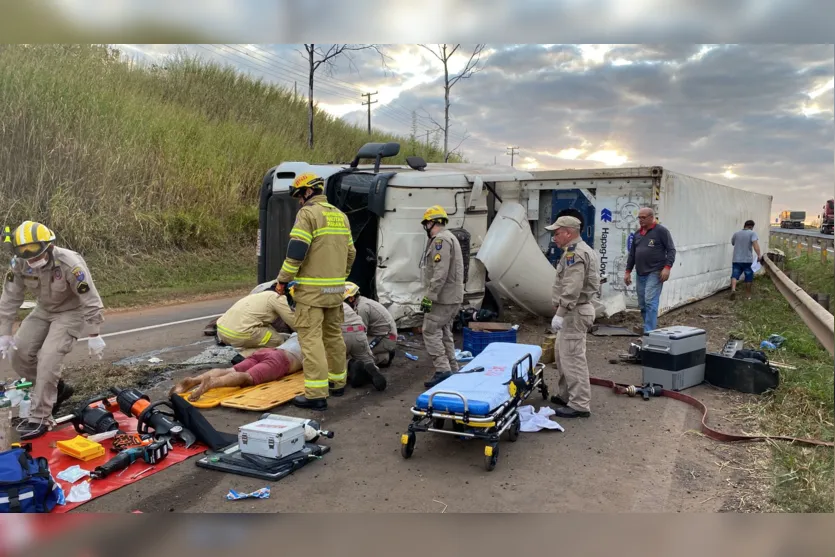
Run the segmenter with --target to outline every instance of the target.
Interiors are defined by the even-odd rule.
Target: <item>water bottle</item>
[[[19,404],[18,416],[22,419],[28,419],[30,415],[31,405],[31,401],[29,397],[29,392],[25,390],[24,398]]]
[[[11,406],[9,400],[4,396],[0,396],[0,452],[6,451],[11,448],[12,438],[12,419]]]

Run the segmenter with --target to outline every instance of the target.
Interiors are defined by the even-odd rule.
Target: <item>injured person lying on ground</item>
[[[194,388],[187,398],[192,402],[197,401],[203,394],[212,389],[234,387],[247,387],[261,384],[277,380],[287,375],[301,371],[303,366],[303,359],[297,335],[294,334],[278,348],[263,348],[229,368],[215,368],[197,376],[184,378],[171,389],[169,395],[186,393]]]
[[[357,388],[372,384],[376,390],[381,391],[385,390],[387,383],[375,362],[375,357],[369,344],[366,328],[362,319],[347,303],[343,302],[344,317],[342,326],[343,338],[345,342],[348,360],[348,373],[347,382],[352,387]],[[278,316],[271,324],[271,328],[280,331],[294,332],[294,314],[285,295],[281,295],[271,302]],[[244,381],[245,378],[236,377],[230,367],[226,370],[212,370],[217,375],[228,376],[226,381]],[[255,353],[267,353],[268,349],[262,349]],[[298,357],[301,361],[301,352]]]

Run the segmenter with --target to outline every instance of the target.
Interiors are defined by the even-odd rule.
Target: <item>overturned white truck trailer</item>
[[[659,221],[669,228],[677,248],[676,262],[661,297],[661,313],[708,296],[730,285],[732,235],[748,219],[754,219],[763,252],[768,248],[771,197],[687,176],[658,167],[644,167],[524,172],[507,166],[431,163],[410,156],[407,165],[383,165],[381,160],[399,153],[399,144],[365,144],[351,164],[282,163],[266,172],[261,191],[258,245],[258,277],[261,284],[275,280],[282,263],[298,205],[289,195],[289,186],[298,174],[311,171],[325,178],[327,199],[348,214],[358,255],[349,278],[359,285],[364,295],[374,297],[387,307],[401,328],[418,325],[422,319],[419,307],[422,296],[420,260],[428,239],[419,222],[427,206],[441,204],[451,217],[448,227],[458,235],[468,259],[465,304],[500,311],[502,297],[543,318],[552,315],[551,289],[560,252],[544,228],[563,213],[579,217],[583,224],[582,237],[600,254],[602,284],[600,304],[607,314],[638,307],[634,287],[625,287],[623,277],[631,235],[637,228],[637,210],[644,205],[654,208]],[[372,165],[359,165],[362,159],[375,159]]]

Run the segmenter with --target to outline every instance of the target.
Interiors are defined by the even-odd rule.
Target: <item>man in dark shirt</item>
[[[643,324],[643,332],[646,333],[657,328],[657,315],[663,283],[668,280],[671,269],[675,261],[676,250],[669,230],[656,222],[653,209],[645,207],[639,210],[638,217],[640,229],[634,233],[629,251],[624,281],[627,286],[631,285],[631,274],[634,267],[638,274],[636,287]]]

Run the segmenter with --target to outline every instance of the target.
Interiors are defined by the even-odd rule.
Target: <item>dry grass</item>
[[[741,322],[734,333],[745,339],[747,345],[758,347],[760,342],[772,334],[782,335],[788,340],[778,352],[769,354],[771,359],[795,366],[794,370],[781,369],[781,384],[776,391],[744,406],[741,410],[755,420],[759,431],[770,434],[812,438],[831,441],[835,438],[835,390],[832,358],[814,337],[799,317],[767,278],[759,278],[755,286],[756,294],[752,302],[737,302],[733,307]],[[770,444],[772,457],[771,502],[780,510],[791,512],[833,512],[833,477],[835,470],[835,450],[825,447],[792,446],[783,442]],[[819,260],[802,257],[790,261],[786,270],[795,269],[801,274],[801,286],[823,292],[833,289],[833,269],[831,265],[823,266]]]
[[[160,66],[128,65],[116,51],[89,45],[0,45],[0,190],[0,224],[15,225],[26,218],[40,220],[55,230],[59,243],[95,261],[103,291],[131,289],[118,284],[123,269],[145,266],[156,258],[154,273],[145,273],[139,282],[150,282],[157,274],[176,275],[185,252],[198,254],[246,248],[254,252],[260,182],[267,170],[283,161],[342,162],[351,160],[360,146],[369,141],[399,141],[403,147],[396,163],[415,153],[430,161],[442,160],[441,151],[390,135],[366,131],[316,110],[317,142],[312,152],[306,146],[306,105],[290,91],[239,75],[231,69],[182,57]],[[236,272],[216,279],[234,283]]]

